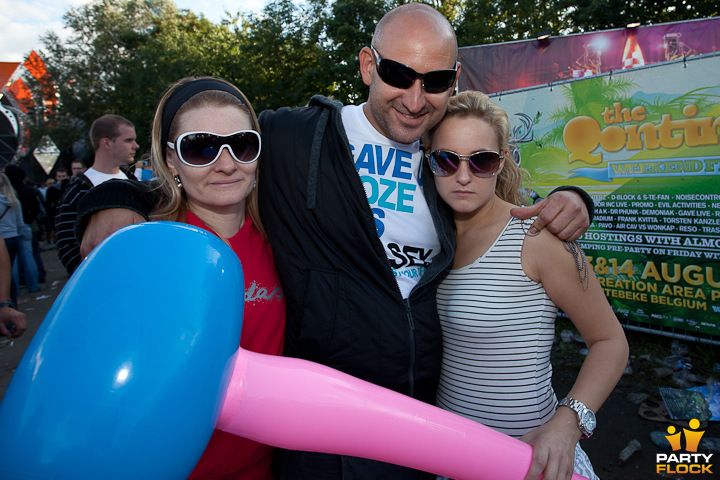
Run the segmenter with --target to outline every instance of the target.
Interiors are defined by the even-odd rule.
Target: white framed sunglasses
[[[226,135],[222,135],[210,132],[186,132],[178,136],[175,142],[167,142],[167,146],[175,151],[179,159],[188,166],[197,167],[209,166],[218,160],[224,148],[227,148],[234,160],[242,164],[251,163],[257,160],[261,151],[261,138],[259,132],[252,130],[242,130]]]

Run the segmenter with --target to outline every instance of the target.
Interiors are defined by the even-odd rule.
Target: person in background
[[[85,172],[87,169],[87,167],[82,159],[77,158],[71,161],[71,173],[73,177]]]
[[[19,253],[21,231],[24,225],[21,206],[15,191],[8,178],[4,173],[0,173],[0,236],[3,238],[5,249],[8,255],[9,266],[7,272],[10,274],[11,280],[8,284],[8,293],[7,298],[13,302],[13,305],[17,305],[18,286],[18,280],[12,273],[13,269],[12,267]]]
[[[258,184],[260,210],[273,250],[288,305],[285,355],[310,360],[429,403],[434,403],[441,362],[441,334],[435,300],[436,286],[441,274],[451,265],[454,248],[449,211],[440,209],[433,182],[423,181],[433,175],[423,168],[419,139],[442,118],[459,72],[456,35],[447,19],[429,5],[410,2],[391,11],[377,24],[372,44],[359,51],[361,76],[370,89],[367,103],[349,107],[317,95],[304,107],[263,112],[258,119],[263,133],[263,153]],[[310,452],[279,451],[276,471],[277,479],[305,480],[364,479],[418,479],[425,474],[411,469],[360,458]],[[78,233],[85,231],[82,249],[86,253],[119,227],[146,220],[148,210],[121,199],[134,198],[132,182],[118,182],[90,192],[98,201],[78,219]],[[582,192],[557,192],[522,213],[529,216],[542,212],[533,229],[547,228],[565,238],[578,238],[590,224],[588,210],[593,202]]]
[[[40,241],[46,241],[48,235],[49,229],[48,225],[49,221],[46,211],[45,205],[46,203],[43,188],[32,182],[27,178],[23,181],[32,188],[38,203],[39,212],[35,220],[31,225],[33,236],[32,246],[34,259],[38,268],[38,282],[42,284],[46,282],[47,275],[41,253],[41,248]]]
[[[56,246],[55,220],[58,206],[61,197],[69,181],[69,173],[67,168],[63,166],[58,166],[55,171],[55,183],[46,190],[45,198],[46,204],[45,206],[50,226],[49,235],[49,246],[53,248]]]
[[[46,236],[45,240],[46,242],[46,249],[53,248],[55,247],[54,228],[54,210],[51,214],[49,207],[51,204],[48,200],[48,192],[57,191],[55,178],[50,177],[45,180],[44,186],[39,189],[41,193],[44,208],[46,216],[45,217],[44,227]]]
[[[138,180],[148,182],[156,179],[156,178],[153,172],[150,158],[152,157],[148,153],[142,155],[140,159],[135,166],[134,175]]]
[[[509,122],[506,113],[481,92],[466,91],[450,98],[445,118],[427,134],[427,158],[440,197],[452,209],[457,246],[452,268],[438,286],[437,299],[443,338],[443,358],[436,405],[534,445],[533,461],[526,479],[568,480],[574,471],[590,479],[596,478],[587,455],[580,449],[578,439],[591,435],[596,424],[594,415],[619,381],[628,360],[628,345],[622,329],[580,247],[574,242],[564,242],[546,231],[533,235],[527,233],[533,220],[516,219],[511,212],[523,202],[519,194],[524,173],[509,156]],[[558,402],[552,387],[551,353],[558,307],[569,316],[588,346],[589,353],[567,398]]]
[[[21,205],[24,223],[21,229],[19,237],[19,247],[17,261],[13,267],[13,275],[17,285],[23,284],[27,286],[29,292],[37,292],[40,288],[39,283],[44,283],[46,274],[39,252],[39,229],[36,224],[36,220],[40,214],[40,207],[35,189],[25,182],[26,172],[19,166],[12,164],[5,165],[4,171],[14,188]]]
[[[135,154],[139,147],[136,141],[136,134],[134,126],[129,120],[117,115],[107,114],[96,119],[91,126],[89,134],[95,153],[93,166],[85,171],[73,175],[59,202],[55,217],[55,229],[56,243],[60,260],[70,275],[74,272],[81,260],[79,242],[75,236],[75,223],[78,203],[91,188],[111,179],[126,179],[131,178],[119,168],[128,165],[133,161]]]
[[[38,187],[38,190],[41,196],[42,202],[44,207],[47,200],[47,190],[55,185],[56,181],[53,177],[48,177],[42,185],[42,186]]]
[[[70,177],[69,170],[64,166],[59,166],[55,172],[56,188],[62,193],[67,186],[67,182],[69,181]]]
[[[11,298],[11,259],[4,238],[0,235],[0,334],[11,340],[20,336],[25,332],[27,328],[26,315],[16,309],[16,301]],[[0,176],[5,176],[1,173]]]

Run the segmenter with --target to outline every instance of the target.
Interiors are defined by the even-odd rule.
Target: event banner
[[[585,189],[595,201],[595,221],[579,241],[613,308],[620,319],[684,330],[717,338],[720,334],[720,53],[660,64],[495,95],[493,99],[508,112],[517,149],[514,153],[515,161],[530,171],[533,180],[532,189],[542,197],[560,185],[576,185]]]
[[[459,90],[477,90],[488,94],[554,83],[573,78],[579,78],[641,66],[665,62],[720,51],[720,18],[705,19],[610,30],[548,38],[544,40],[526,40],[459,48],[459,59],[462,65],[459,81]]]

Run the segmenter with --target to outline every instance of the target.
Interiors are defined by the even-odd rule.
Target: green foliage
[[[328,94],[331,88],[321,72],[320,63],[323,52],[318,43],[320,33],[314,28],[314,19],[307,9],[296,6],[291,0],[278,0],[267,5],[261,14],[250,14],[243,23],[244,27],[235,33],[240,46],[233,70],[229,68],[227,78],[235,82],[248,96],[257,112],[267,108],[278,108],[282,106],[297,106],[305,104],[313,94]]]
[[[355,103],[360,102],[367,96],[367,88],[362,81],[359,73],[358,54],[363,47],[370,45],[376,23],[390,7],[388,3],[382,0],[337,0],[332,5],[323,20],[323,31],[325,54],[322,59],[322,66],[327,75],[326,78],[331,86],[331,93],[334,98],[345,103]]]
[[[162,53],[148,59],[148,47],[152,48],[153,36],[157,27],[170,28],[178,13],[174,3],[164,0],[102,0],[69,10],[64,17],[66,27],[73,32],[67,42],[61,42],[53,32],[41,39],[45,49],[39,53],[44,58],[51,76],[55,79],[59,95],[60,111],[54,123],[63,127],[52,136],[62,151],[79,138],[84,139],[90,123],[96,118],[106,113],[114,113],[125,116],[136,124],[141,142],[143,138],[141,134],[148,124],[158,97],[148,90],[158,83],[160,79],[150,79],[152,70],[162,65]]]
[[[156,105],[164,91],[176,80],[189,75],[221,75],[223,63],[213,60],[238,48],[226,27],[216,26],[206,19],[189,12],[178,14],[170,9],[154,18],[152,24],[143,37],[142,42],[135,50],[132,58],[127,61],[117,83],[118,90],[123,92],[108,100],[114,103],[107,108],[119,108],[117,112],[134,122],[138,131],[139,142],[144,149],[149,149],[149,134]]]
[[[639,21],[644,25],[711,17],[720,15],[720,4],[715,0],[697,0],[690,2],[683,0],[637,0],[633,1],[617,0],[561,0],[560,4],[562,8],[568,11],[569,15],[570,32],[578,32],[591,31],[615,28],[624,28],[630,19]]]
[[[563,0],[524,0],[516,1],[500,0],[496,1],[486,0],[467,0],[462,10],[462,14],[455,24],[459,45],[466,46],[485,44],[526,39],[535,37],[542,32],[547,32],[555,34],[568,29],[568,9],[562,6]]]

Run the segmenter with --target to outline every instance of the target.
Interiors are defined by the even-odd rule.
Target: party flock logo
[[[670,435],[665,436],[669,443],[672,449],[672,453],[660,453],[656,454],[656,473],[677,474],[712,474],[711,468],[713,467],[711,461],[713,454],[697,453],[699,443],[702,437],[705,432],[697,430],[700,425],[699,419],[692,419],[689,423],[690,430],[683,428],[683,432],[676,432],[675,426],[669,426],[667,430]],[[685,448],[683,449],[681,443],[684,432]],[[675,453],[682,449],[687,453]]]

